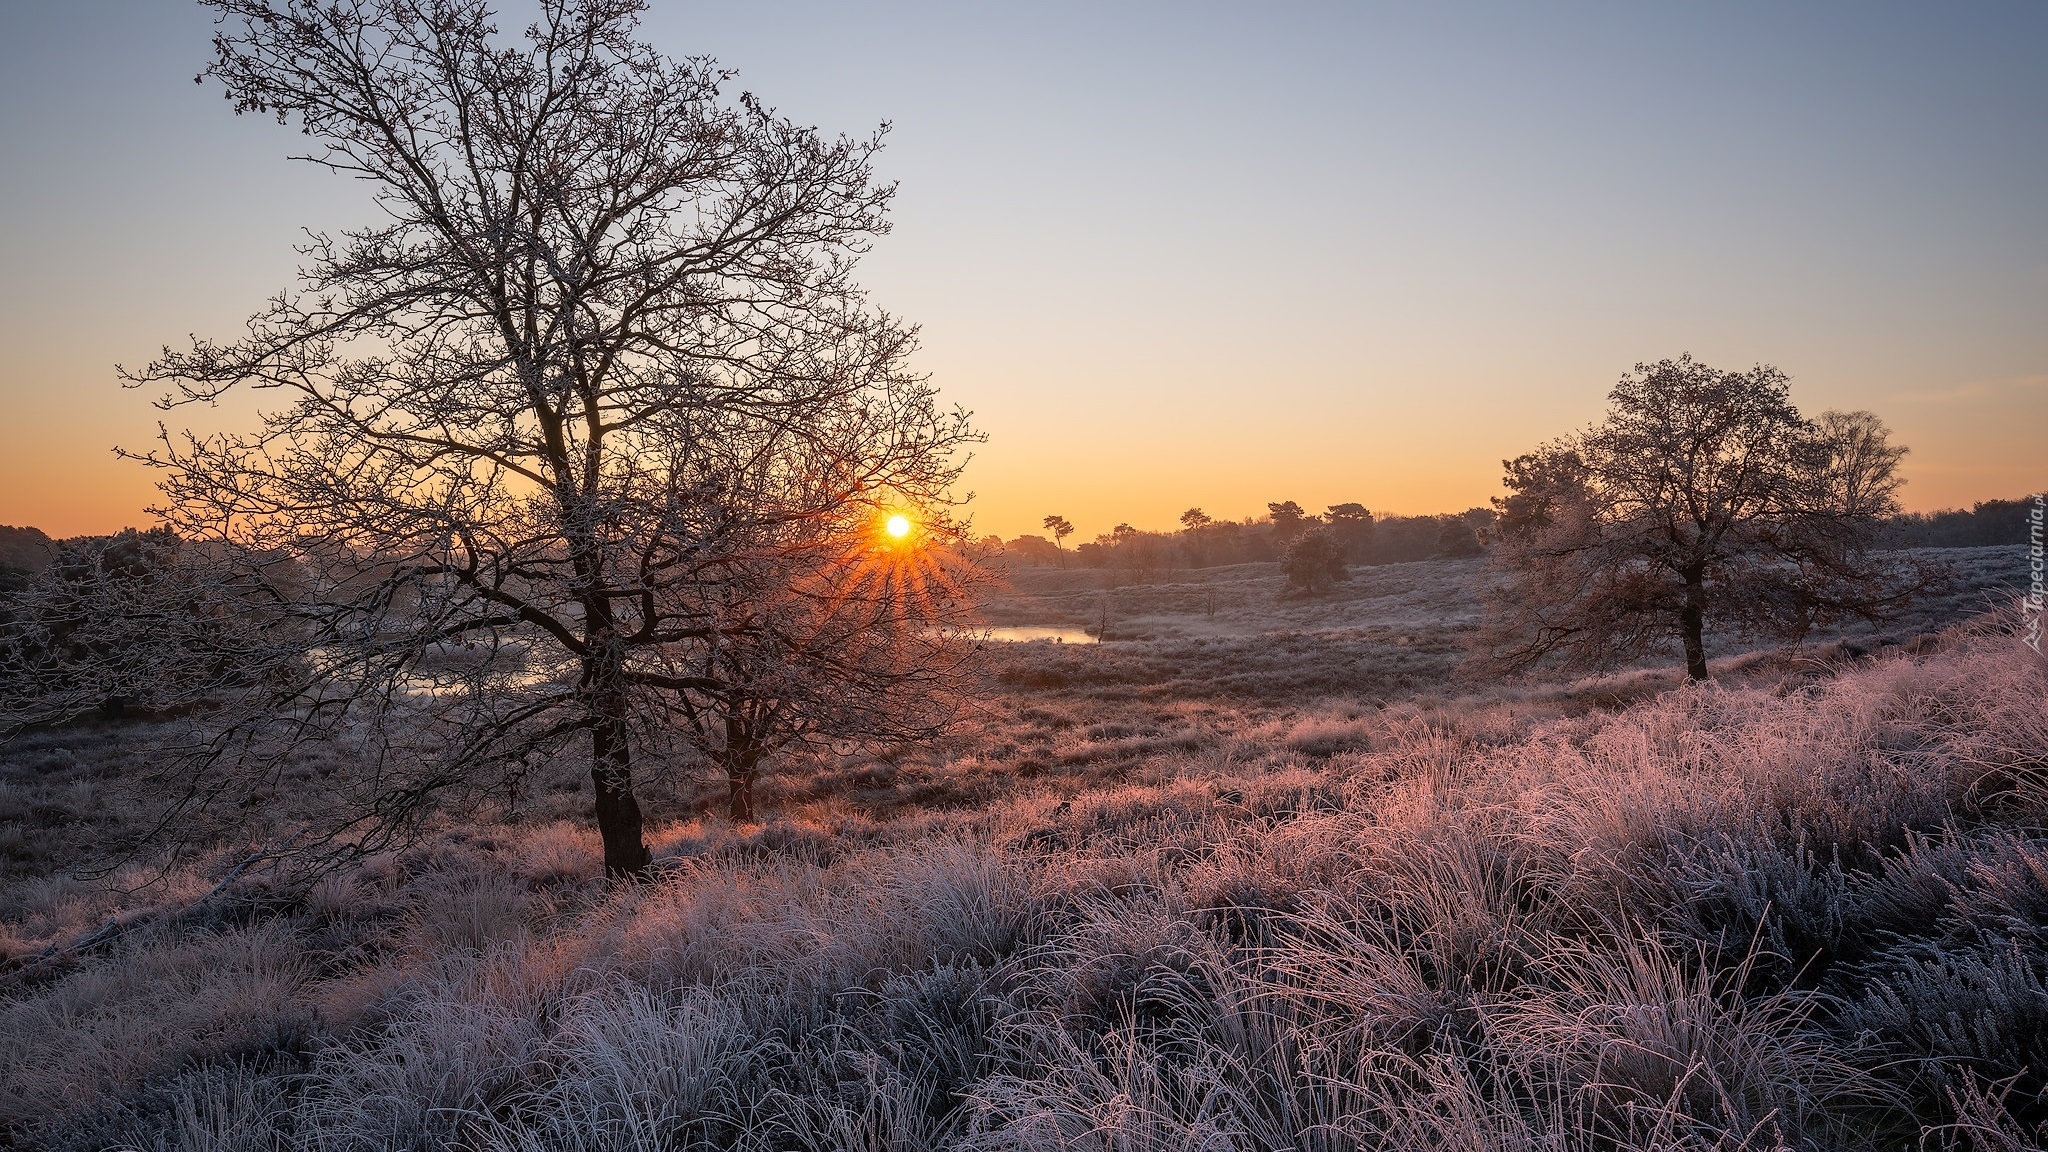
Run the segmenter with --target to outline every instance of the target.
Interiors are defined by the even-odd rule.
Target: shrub
[[[1317,527],[1301,533],[1287,545],[1280,559],[1280,565],[1290,591],[1304,595],[1321,595],[1346,577],[1345,548],[1327,528]]]

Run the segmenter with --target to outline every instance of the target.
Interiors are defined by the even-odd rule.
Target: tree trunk
[[[731,701],[725,719],[725,748],[723,762],[727,773],[730,798],[730,818],[735,823],[749,823],[756,820],[753,789],[764,750],[754,734],[755,730],[750,722],[752,712],[739,701]]]
[[[651,857],[643,839],[643,816],[632,790],[630,751],[622,705],[608,710],[613,714],[601,715],[592,733],[592,773],[595,790],[595,813],[603,847],[606,877],[613,882],[643,878]]]
[[[585,640],[590,650],[584,659],[582,684],[592,719],[592,774],[595,796],[595,815],[601,839],[607,880],[613,883],[641,879],[652,857],[643,840],[643,818],[633,788],[623,653],[617,643],[610,600],[594,592],[584,598]],[[579,572],[594,581],[602,566],[593,561],[579,564]],[[595,554],[594,546],[583,546],[584,556]]]
[[[623,683],[623,663],[613,643],[609,602],[598,596],[585,602],[586,620],[594,625],[586,635],[595,655],[585,661],[584,682],[592,712],[592,773],[595,795],[595,814],[602,843],[607,880],[615,883],[643,878],[651,856],[643,840],[643,817],[633,790],[626,695]]]
[[[1703,640],[1704,606],[1704,588],[1699,578],[1693,577],[1687,580],[1684,602],[1680,614],[1680,625],[1686,660],[1688,679],[1697,682],[1709,680],[1709,675]]]
[[[730,819],[735,823],[751,823],[756,819],[753,797],[753,789],[756,773],[751,769],[736,769],[729,771],[728,780],[730,799]]]

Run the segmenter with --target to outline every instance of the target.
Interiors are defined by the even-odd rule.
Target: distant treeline
[[[1368,565],[1475,556],[1484,552],[1497,513],[1491,508],[1472,508],[1461,513],[1415,516],[1377,515],[1357,503],[1337,504],[1314,516],[1292,501],[1269,504],[1269,515],[1236,521],[1213,520],[1196,507],[1183,514],[1179,532],[1140,531],[1125,523],[1080,545],[1063,547],[1044,536],[1029,534],[1000,542],[1010,563],[1157,570],[1276,561],[1304,532],[1323,531],[1342,548],[1345,563]],[[2028,543],[2032,498],[1983,500],[1971,508],[1903,514],[1891,519],[1887,543],[1896,548],[1974,547]],[[75,541],[56,541],[37,528],[0,525],[0,591],[22,586],[30,576],[49,567],[58,549]]]
[[[1196,507],[1181,516],[1182,528],[1174,532],[1139,531],[1126,523],[1077,546],[1064,547],[1041,535],[1023,535],[1001,543],[1012,563],[1131,569],[1139,572],[1277,561],[1301,536],[1319,532],[1337,545],[1345,562],[1365,565],[1480,555],[1496,514],[1489,508],[1475,508],[1456,514],[1413,516],[1378,516],[1356,503],[1333,505],[1320,515],[1309,514],[1292,500],[1269,504],[1269,515],[1236,521],[1213,520]],[[1063,518],[1047,517],[1062,524]]]
[[[1890,541],[1894,547],[1974,547],[2029,543],[2031,498],[1980,501],[1967,511],[1959,509],[1924,513],[1908,513],[1893,518],[1890,523]]]
[[[1213,520],[1196,507],[1183,514],[1178,532],[1143,531],[1124,523],[1079,545],[1067,546],[1045,536],[1028,534],[1000,541],[1008,561],[1031,566],[1067,565],[1092,568],[1126,568],[1141,572],[1277,561],[1305,532],[1323,532],[1341,548],[1345,563],[1369,565],[1476,556],[1484,552],[1497,515],[1493,508],[1472,508],[1461,513],[1414,516],[1376,515],[1358,503],[1335,504],[1319,515],[1309,514],[1292,500],[1268,504],[1269,515],[1236,521]],[[1979,501],[1971,509],[1902,514],[1891,519],[1886,544],[1896,548],[1976,547],[2027,543],[2032,500],[2022,499]],[[1046,519],[1061,528],[1061,538],[1073,531],[1062,516]]]

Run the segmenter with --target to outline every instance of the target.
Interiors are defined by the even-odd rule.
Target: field
[[[241,845],[80,881],[67,870],[141,815],[120,784],[148,726],[91,725],[35,734],[0,752],[0,943],[10,963],[0,1007],[0,1132],[15,1145],[57,1148],[1557,1148],[2031,1148],[2048,1133],[2048,669],[1996,610],[2022,572],[2013,548],[1949,551],[1962,574],[1949,594],[1890,627],[1820,636],[1791,651],[1720,643],[1714,686],[1686,688],[1668,660],[1581,680],[1478,681],[1461,674],[1473,564],[1443,561],[1361,569],[1329,597],[1288,599],[1271,564],[1164,574],[1143,585],[1097,569],[1020,568],[986,610],[989,626],[1106,630],[1109,643],[993,643],[951,741],[881,762],[849,758],[784,772],[765,795],[770,821],[739,828],[705,813],[714,792],[681,772],[649,781],[657,881],[607,893],[576,765],[514,809],[483,812],[302,890],[231,872]]]

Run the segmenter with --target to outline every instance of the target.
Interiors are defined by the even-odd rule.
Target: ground
[[[0,1007],[0,1134],[20,1145],[58,1147],[1172,1147],[2025,1147],[2041,1139],[2048,1027],[2048,669],[1991,609],[2022,571],[2013,549],[1950,552],[1964,578],[1908,620],[1776,650],[1723,643],[1711,688],[1687,688],[1667,661],[1589,679],[1482,682],[1460,675],[1472,564],[1444,562],[1364,568],[1324,599],[1288,599],[1273,565],[1247,565],[1122,584],[1104,571],[1022,569],[987,607],[991,627],[1108,627],[1108,644],[994,643],[947,745],[784,771],[768,824],[736,828],[705,812],[717,791],[677,772],[649,781],[657,880],[630,892],[607,891],[574,766],[512,811],[475,813],[300,890],[248,877],[213,892],[242,850],[224,843],[181,861],[133,860],[101,882],[71,872],[145,817],[121,786],[151,727],[94,723],[22,738],[0,758],[0,943],[11,962]]]

